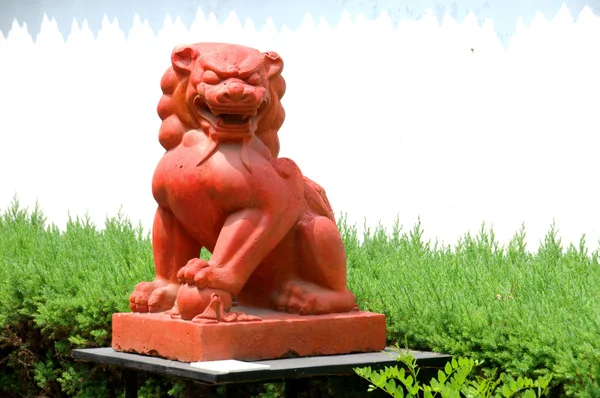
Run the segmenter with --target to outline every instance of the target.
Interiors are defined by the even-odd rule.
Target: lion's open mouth
[[[195,107],[200,117],[209,122],[215,130],[219,132],[232,133],[249,133],[253,125],[253,122],[257,115],[261,115],[267,107],[267,101],[263,101],[259,107],[222,107],[210,106],[199,96],[194,99]]]
[[[217,116],[217,124],[224,127],[227,126],[234,126],[243,125],[247,124],[249,120],[253,115],[231,114],[222,114]]]
[[[224,109],[207,108],[208,113],[213,120],[217,127],[229,129],[246,129],[250,127],[250,121],[258,114],[256,109],[243,110],[239,109],[238,110]]]

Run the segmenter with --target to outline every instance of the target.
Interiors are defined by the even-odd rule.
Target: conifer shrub
[[[340,226],[348,249],[349,279],[350,289],[357,294],[360,308],[386,314],[389,342],[416,349],[441,352],[482,361],[488,368],[497,368],[512,378],[553,376],[549,392],[553,396],[598,397],[600,383],[600,270],[598,250],[588,252],[584,235],[578,245],[563,246],[553,223],[536,252],[527,251],[524,225],[506,246],[501,246],[496,239],[492,228],[482,227],[476,235],[465,234],[453,248],[423,239],[423,231],[419,221],[410,231],[403,231],[398,221],[390,233],[381,227],[371,230],[367,228],[359,239],[355,226],[349,225],[341,217]]]
[[[398,221],[391,232],[382,228],[368,229],[362,234],[342,216],[339,225],[348,253],[348,283],[363,310],[385,313],[387,319],[388,341],[417,349],[441,352],[482,362],[489,368],[498,368],[508,377],[535,380],[551,376],[550,396],[600,397],[600,271],[597,250],[589,253],[583,237],[579,245],[562,246],[556,227],[552,226],[537,251],[531,253],[526,247],[524,226],[505,247],[496,242],[493,229],[484,227],[475,235],[465,234],[453,248],[424,240],[420,223],[404,232]],[[23,209],[16,200],[6,209],[0,211],[0,397],[57,396],[105,397],[122,396],[124,391],[119,368],[73,361],[71,349],[111,346],[111,314],[128,310],[128,296],[139,281],[153,279],[154,274],[150,235],[139,225],[134,225],[122,214],[108,218],[102,228],[93,225],[87,217],[70,218],[64,231],[47,224],[40,208]],[[183,396],[192,389],[201,392],[200,386],[172,378],[146,374],[141,376],[140,396]],[[257,396],[281,396],[283,389],[275,384],[265,387],[247,386]],[[328,387],[318,387],[335,395],[351,384],[332,379]],[[223,389],[213,389],[210,394],[221,394]]]

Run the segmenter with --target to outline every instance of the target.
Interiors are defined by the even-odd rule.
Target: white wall
[[[122,207],[126,215],[150,228],[155,206],[150,187],[153,170],[162,153],[157,137],[160,122],[155,109],[161,94],[158,82],[169,63],[171,48],[181,42],[226,41],[279,52],[285,62],[284,76],[289,86],[283,102],[288,116],[281,131],[282,155],[293,158],[308,176],[324,185],[336,212],[346,212],[352,222],[391,225],[397,215],[408,230],[420,216],[427,237],[453,244],[461,233],[478,230],[483,221],[494,226],[499,240],[506,243],[524,221],[532,250],[555,219],[564,242],[577,242],[584,232],[590,248],[597,248],[600,235],[599,146],[600,122],[600,19],[587,7],[573,17],[564,5],[551,21],[538,13],[527,27],[519,20],[515,33],[503,47],[489,18],[480,26],[472,13],[459,23],[447,14],[441,26],[431,11],[416,21],[402,20],[396,28],[386,12],[373,21],[360,15],[352,21],[347,13],[335,27],[307,15],[299,29],[277,28],[271,23],[256,29],[249,19],[241,25],[234,13],[221,25],[213,15],[205,16],[200,10],[190,29],[168,17],[157,35],[136,17],[132,29],[123,32],[116,21],[105,19],[98,35],[75,21],[65,41],[55,21],[44,18],[39,35],[32,39],[26,27],[15,22],[10,31],[0,34],[0,210],[8,206],[14,194],[27,206],[38,200],[49,219],[63,227],[68,215],[88,214],[99,226]]]

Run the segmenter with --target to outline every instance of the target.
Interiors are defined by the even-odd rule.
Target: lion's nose
[[[234,102],[238,102],[239,101],[243,98],[244,94],[244,84],[236,82],[231,82],[227,84],[226,96],[230,100]]]

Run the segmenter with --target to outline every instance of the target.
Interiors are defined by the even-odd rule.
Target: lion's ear
[[[190,73],[192,66],[193,61],[197,58],[198,54],[194,48],[187,46],[179,46],[174,49],[172,53],[172,63],[173,67],[177,72],[184,73]]]
[[[264,59],[264,63],[268,77],[271,78],[282,73],[283,67],[283,61],[279,55],[275,52],[271,51],[263,53]]]

